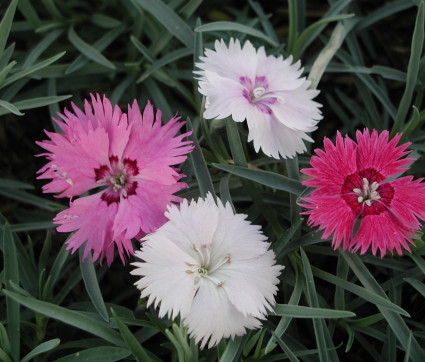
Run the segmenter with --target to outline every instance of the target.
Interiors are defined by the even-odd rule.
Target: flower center
[[[121,198],[127,198],[131,195],[136,195],[137,181],[134,180],[134,176],[138,175],[139,171],[136,160],[124,159],[121,163],[116,155],[109,158],[109,165],[103,165],[94,170],[97,183],[108,187],[102,194],[101,198],[109,205],[115,202],[119,202]]]
[[[224,283],[224,281],[221,281],[214,277],[213,273],[223,265],[231,262],[230,254],[228,254],[223,257],[211,258],[211,244],[203,244],[201,249],[198,249],[194,243],[193,246],[193,250],[196,252],[195,257],[196,263],[192,263],[186,262],[186,265],[190,268],[186,270],[186,273],[194,275],[194,281],[197,288],[203,278],[213,283],[218,287],[221,287]]]
[[[249,102],[257,107],[260,111],[271,115],[272,111],[269,106],[277,102],[281,103],[285,103],[285,99],[280,95],[275,92],[269,90],[269,85],[266,76],[256,76],[254,82],[248,77],[240,77],[239,81],[244,87],[243,91],[243,95]]]
[[[344,183],[341,189],[341,197],[345,200],[347,204],[357,216],[361,214],[364,216],[371,215],[376,215],[386,211],[390,205],[394,194],[394,190],[390,182],[383,182],[385,178],[373,168],[369,168],[346,176]]]
[[[357,201],[360,203],[364,202],[367,206],[371,207],[371,202],[374,201],[378,200],[381,198],[378,193],[377,190],[379,186],[379,185],[375,180],[370,186],[369,184],[369,180],[365,178],[362,179],[363,183],[363,190],[362,190],[358,188],[354,188],[353,191],[355,194],[359,195]]]

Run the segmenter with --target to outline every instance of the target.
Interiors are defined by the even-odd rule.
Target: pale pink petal
[[[206,106],[203,116],[208,119],[221,119],[231,116],[236,123],[247,120],[249,131],[249,140],[254,140],[254,147],[257,153],[261,148],[266,155],[276,158],[287,158],[306,151],[304,141],[313,142],[307,133],[315,130],[317,122],[323,118],[320,111],[321,104],[311,100],[317,95],[319,91],[308,89],[311,83],[301,76],[302,70],[299,62],[292,64],[292,56],[284,60],[282,56],[267,56],[263,46],[256,50],[248,40],[241,49],[239,41],[231,38],[228,48],[223,40],[215,42],[215,51],[207,49],[204,56],[195,65],[198,69],[194,73],[199,82],[199,90],[206,98]]]

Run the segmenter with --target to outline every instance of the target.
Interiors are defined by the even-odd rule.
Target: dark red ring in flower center
[[[383,183],[382,182],[385,178],[373,168],[369,168],[364,170],[347,176],[341,189],[341,196],[356,215],[363,214],[363,216],[370,215],[378,215],[385,211],[389,208],[394,195],[394,189],[389,182]],[[367,180],[366,185],[372,185],[376,183],[379,185],[376,190],[377,197],[370,197],[372,191],[364,193],[365,182],[364,179]]]
[[[120,201],[121,197],[125,199],[132,195],[135,195],[138,183],[132,178],[140,173],[137,165],[137,161],[126,158],[120,163],[117,156],[111,156],[109,159],[109,165],[102,165],[98,168],[94,169],[95,179],[98,184],[109,186],[102,194],[101,199],[109,205],[115,202],[117,203]]]

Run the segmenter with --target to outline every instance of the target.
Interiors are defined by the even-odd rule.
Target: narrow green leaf
[[[411,118],[406,124],[402,130],[401,132],[403,135],[403,137],[406,137],[416,130],[417,127],[421,124],[420,115],[419,111],[417,107],[413,106],[412,109],[412,114]]]
[[[1,57],[5,48],[8,38],[12,24],[18,0],[13,0],[10,4],[6,11],[2,20],[0,23],[0,57]]]
[[[326,281],[357,295],[358,296],[367,301],[381,307],[406,316],[410,317],[409,313],[399,306],[391,302],[387,297],[383,297],[372,291],[352,283],[344,279],[342,279],[330,273],[328,273],[313,266],[312,270],[315,276]]]
[[[282,349],[284,351],[291,362],[295,362],[299,361],[299,360],[289,347],[283,341],[283,340],[272,331],[272,334],[275,339],[278,343]]]
[[[281,304],[276,304],[274,312],[275,315],[291,317],[298,318],[326,318],[330,319],[341,318],[347,318],[354,317],[357,315],[354,313],[349,311],[345,311],[330,309],[317,308],[301,306],[297,305]]]
[[[18,8],[23,15],[35,30],[39,25],[40,23],[40,19],[34,8],[30,2],[30,0],[19,0],[18,3]]]
[[[165,330],[165,334],[170,341],[174,347],[177,353],[178,360],[181,361],[185,361],[185,356],[184,351],[182,346],[179,342],[178,340],[168,328]]]
[[[278,259],[283,256],[283,251],[295,234],[300,229],[303,220],[301,218],[298,220],[281,235],[277,241],[272,244],[273,249],[275,253],[277,259]]]
[[[242,337],[243,336],[238,336],[233,339],[234,340],[229,340],[224,351],[219,360],[219,362],[236,361],[240,360],[239,359],[240,354],[242,351],[243,347],[246,343],[249,337],[247,334]]]
[[[7,289],[11,289],[11,283],[19,284],[19,272],[18,259],[15,242],[9,225],[7,223],[3,228],[2,232],[4,260],[4,281]],[[11,343],[10,349],[10,353],[14,360],[19,361],[20,357],[20,306],[16,301],[6,295],[7,319],[7,328],[9,339]],[[6,291],[4,291],[5,295]]]
[[[297,37],[298,37],[298,13],[297,0],[288,0],[289,25],[288,36],[288,52],[289,54],[293,54],[294,49]]]
[[[275,47],[279,45],[276,41],[260,31],[252,28],[252,27],[234,22],[226,21],[219,21],[211,23],[205,24],[195,28],[195,32],[203,32],[226,31],[232,31],[244,33],[258,38],[263,40]]]
[[[130,36],[130,40],[139,52],[151,63],[155,63],[157,61],[156,60],[155,56],[151,53],[149,49],[144,46],[137,38],[132,35]]]
[[[335,54],[342,45],[345,38],[355,24],[356,20],[353,21],[339,22],[334,29],[330,38],[325,47],[321,51],[314,62],[309,73],[308,79],[311,81],[310,89],[315,89],[319,83],[321,78],[325,71],[329,63]]]
[[[62,270],[70,254],[70,252],[66,249],[68,244],[64,243],[56,257],[54,261],[49,275],[51,279],[50,283],[49,290],[46,294],[50,294],[50,292],[54,287],[61,276]]]
[[[80,268],[83,280],[86,287],[86,290],[95,308],[99,314],[105,322],[109,322],[109,317],[102,295],[98,282],[94,266],[93,266],[91,253],[83,262],[84,249],[80,247],[79,252]]]
[[[0,187],[4,188],[21,189],[34,189],[34,186],[30,184],[25,183],[20,181],[9,179],[4,178],[0,178]]]
[[[0,89],[10,84],[15,82],[20,79],[25,77],[46,67],[53,63],[62,57],[66,52],[62,52],[52,57],[38,63],[28,68],[16,73],[13,75],[5,79],[5,81],[0,85]]]
[[[271,23],[269,19],[270,16],[265,14],[263,9],[260,4],[260,3],[252,1],[253,0],[248,0],[248,2],[253,9],[256,13],[264,30],[268,37],[276,42],[278,42],[279,41],[272,24]]]
[[[358,256],[354,254],[344,252],[340,252],[345,259],[354,273],[360,281],[366,288],[383,297],[387,297],[379,284],[364,265]],[[403,347],[407,349],[411,332],[404,321],[399,314],[393,312],[378,305],[376,305],[386,320],[388,324]],[[411,349],[410,353],[413,360],[421,361],[425,360],[425,351],[420,346],[416,339],[412,336],[411,345]]]
[[[295,268],[295,284],[290,298],[287,305],[298,305],[300,300],[304,284],[303,280],[300,276],[299,268]],[[274,331],[274,332],[279,338],[284,334],[289,325],[292,320],[292,318],[288,316],[282,316],[277,326]],[[274,337],[271,337],[265,348],[265,354],[269,353],[274,348],[275,342]]]
[[[56,338],[42,343],[36,347],[25,356],[23,358],[20,362],[25,362],[29,361],[35,357],[36,356],[49,351],[57,347],[60,343],[60,339]]]
[[[97,51],[101,52],[107,48],[119,35],[123,33],[127,26],[123,25],[111,30],[102,36],[102,37],[92,44],[92,47],[96,49]],[[88,63],[90,59],[84,55],[81,54],[73,61],[65,71],[65,74],[69,74],[78,70]]]
[[[91,17],[91,21],[95,24],[101,27],[106,29],[113,28],[117,27],[121,25],[120,21],[107,15],[98,13],[94,13]]]
[[[396,69],[384,66],[376,65],[371,67],[355,66],[348,64],[342,64],[332,63],[327,66],[326,72],[344,73],[363,74],[374,74],[382,76],[384,79],[393,80],[400,82],[406,82],[406,73]]]
[[[401,130],[403,124],[410,106],[419,71],[419,69],[424,40],[424,2],[421,0],[418,10],[411,45],[411,53],[408,65],[406,86],[396,114],[394,125],[391,132],[392,137],[397,132]]]
[[[222,170],[235,175],[248,179],[266,186],[276,189],[289,192],[298,196],[303,192],[304,188],[301,183],[279,174],[271,172],[260,170],[252,169],[244,167],[230,165],[220,164],[211,164],[215,167]]]
[[[16,61],[12,61],[5,67],[0,71],[0,85],[2,84],[7,75],[10,71],[17,63]]]
[[[337,15],[323,18],[316,22],[311,25],[302,32],[296,41],[294,47],[293,52],[294,60],[297,60],[300,54],[301,54],[301,50],[304,45],[308,40],[308,38],[314,35],[316,31],[324,25],[329,23],[351,18],[355,14],[343,14],[341,15]]]
[[[7,354],[10,353],[11,347],[8,335],[6,330],[3,324],[1,322],[0,324],[0,345],[1,347]]]
[[[52,228],[57,227],[52,221],[42,221],[38,222],[25,223],[17,224],[12,224],[10,227],[13,232],[33,231],[34,230],[44,230]]]
[[[110,69],[115,70],[116,68],[114,64],[112,63],[95,48],[91,45],[86,42],[78,36],[74,30],[73,26],[70,26],[68,33],[68,38],[75,48],[79,50],[83,55],[97,63],[106,67]]]
[[[343,12],[352,1],[353,0],[340,0],[332,3],[331,7],[329,9],[322,19],[330,18]],[[305,41],[304,41],[300,51],[300,56],[306,48],[316,39],[325,28],[325,27],[329,24],[325,22],[312,32]]]
[[[135,3],[140,5],[144,9],[155,17],[167,30],[184,44],[188,49],[193,49],[194,43],[194,33],[185,21],[180,18],[167,4],[160,0],[153,1],[149,0],[131,0]]]
[[[413,334],[412,331],[410,331],[405,354],[403,362],[409,362],[411,360],[410,357],[411,347]]]
[[[115,331],[109,328],[105,328],[105,325],[92,318],[88,318],[87,316],[60,306],[18,294],[7,290],[2,290],[6,295],[20,303],[22,305],[36,312],[70,325],[80,329],[86,332],[91,333],[101,338],[118,346],[124,347],[125,345],[120,335]]]
[[[23,113],[21,113],[18,108],[14,105],[6,101],[2,100],[0,100],[0,107],[2,107],[5,109],[1,110],[0,109],[0,114],[3,113],[3,114],[12,113],[16,115],[21,116],[25,114]]]
[[[356,31],[362,30],[372,25],[373,25],[381,20],[399,12],[407,9],[414,6],[414,1],[399,0],[397,1],[393,1],[389,3],[385,3],[385,5],[368,14],[368,15],[361,19],[356,27]]]
[[[418,280],[411,278],[404,278],[404,280],[417,290],[425,299],[425,284],[421,282]]]
[[[422,272],[424,275],[425,273],[425,260],[421,256],[413,254],[410,254],[410,257],[415,263]]]
[[[40,254],[38,268],[40,274],[42,270],[46,268],[47,262],[51,249],[51,243],[52,237],[51,239],[51,234],[48,232],[46,235],[46,237]]]
[[[138,362],[150,361],[150,357],[142,346],[126,325],[122,322],[116,314],[112,307],[111,309],[112,314],[121,334],[124,341],[126,345],[129,349]]]
[[[193,167],[198,183],[201,197],[205,197],[209,191],[215,198],[215,193],[213,185],[209,171],[197,139],[193,131],[192,125],[190,120],[188,117],[186,125],[188,131],[192,131],[190,138],[194,144],[194,148],[190,155],[192,161]]]
[[[0,360],[4,362],[13,362],[13,361],[8,354],[4,351],[2,350],[4,349],[0,349]]]
[[[146,79],[148,77],[157,70],[160,69],[166,65],[184,57],[188,56],[192,54],[192,50],[187,48],[182,48],[180,49],[179,49],[169,53],[165,56],[159,60],[154,62],[137,80],[137,83],[139,83]]]
[[[57,29],[52,31],[41,40],[31,51],[28,55],[22,67],[24,69],[26,69],[33,65],[34,63],[45,50],[63,33],[63,29]]]
[[[302,248],[300,248],[301,255],[302,259],[302,264],[306,281],[307,300],[310,305],[315,308],[319,307],[318,297],[315,286],[312,272],[309,260],[308,260],[307,256]],[[313,325],[315,334],[316,342],[318,348],[320,361],[326,361],[330,360],[327,349],[324,327],[320,320],[314,317],[313,321]]]
[[[55,362],[67,362],[82,361],[87,362],[94,361],[111,362],[120,361],[125,359],[132,353],[126,348],[115,347],[107,346],[101,346],[87,349],[65,356],[55,360]]]
[[[14,105],[20,110],[32,109],[37,108],[43,107],[47,105],[54,104],[70,98],[73,95],[63,95],[61,96],[52,96],[40,97],[32,98],[21,101],[15,102]],[[0,109],[0,115],[1,115],[5,114]]]

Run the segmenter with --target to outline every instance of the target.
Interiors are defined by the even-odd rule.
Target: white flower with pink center
[[[223,39],[215,41],[215,50],[206,49],[205,54],[195,66],[200,69],[195,71],[199,84],[199,92],[206,96],[206,108],[203,116],[208,119],[221,119],[231,116],[236,123],[247,120],[249,132],[248,141],[253,141],[256,152],[261,148],[266,155],[276,158],[291,158],[297,153],[303,153],[306,149],[304,141],[314,142],[307,133],[315,130],[318,122],[322,117],[319,108],[320,104],[312,100],[319,92],[308,88],[311,83],[301,76],[302,72],[299,61],[293,64],[291,56],[284,60],[282,56],[267,56],[263,46],[256,50],[250,41],[246,41],[242,48],[238,39],[231,38],[228,48]]]

